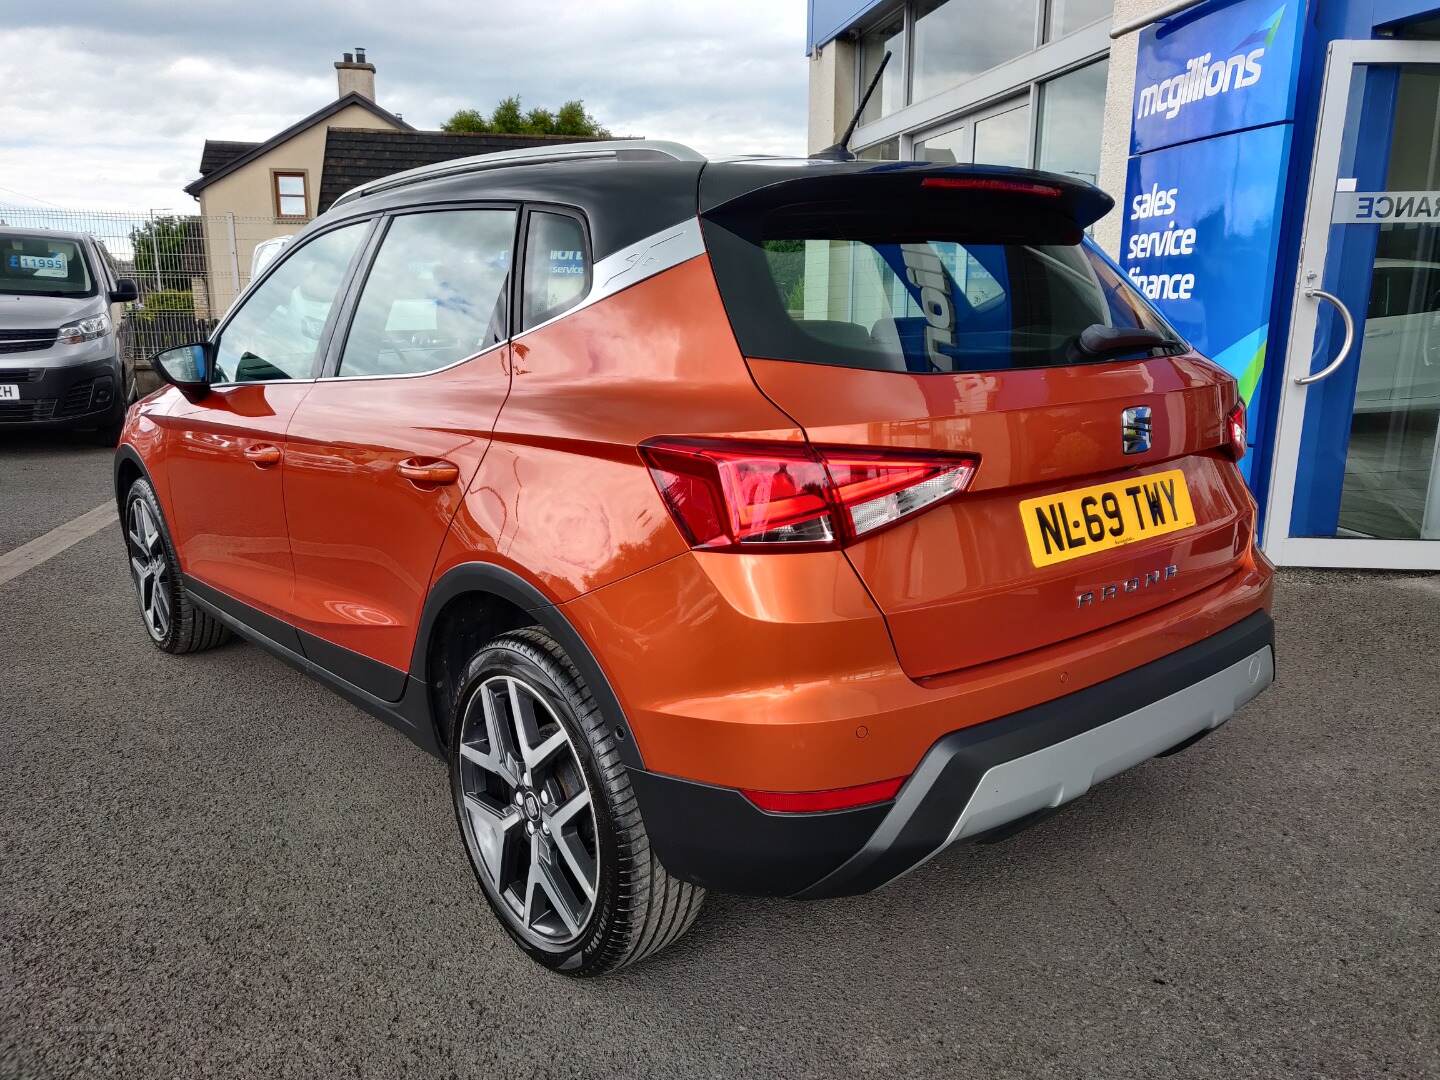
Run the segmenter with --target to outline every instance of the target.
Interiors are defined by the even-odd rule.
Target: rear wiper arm
[[[1094,356],[1144,349],[1165,348],[1176,344],[1175,340],[1169,336],[1153,329],[1134,327],[1114,327],[1101,324],[1093,324],[1085,329],[1078,337],[1078,347],[1082,352]]]

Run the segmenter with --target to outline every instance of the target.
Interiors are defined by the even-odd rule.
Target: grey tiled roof
[[[400,171],[457,158],[542,145],[592,141],[571,136],[549,136],[494,134],[454,134],[437,131],[399,131],[332,127],[328,129],[317,210],[323,214],[343,192],[354,187]]]

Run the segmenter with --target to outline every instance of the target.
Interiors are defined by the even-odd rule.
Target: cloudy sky
[[[43,205],[106,210],[193,209],[197,204],[180,189],[195,177],[204,138],[263,140],[334,98],[334,63],[343,51],[362,45],[377,68],[377,100],[418,127],[434,128],[461,106],[489,109],[506,94],[519,93],[525,106],[554,106],[577,96],[614,133],[680,140],[710,154],[746,151],[802,153],[806,111],[805,0],[644,1],[640,0],[342,0],[188,0],[68,0],[52,3],[0,0],[0,205]]]

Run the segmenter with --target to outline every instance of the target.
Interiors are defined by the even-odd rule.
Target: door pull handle
[[[433,461],[425,461],[417,459],[409,459],[399,463],[397,469],[401,476],[415,484],[429,487],[456,483],[459,478],[459,468],[454,464],[445,460]]]
[[[1345,361],[1352,350],[1355,336],[1355,330],[1353,318],[1344,303],[1336,296],[1328,292],[1312,287],[1305,290],[1304,295],[1312,299],[1327,301],[1335,307],[1342,321],[1344,332],[1344,337],[1341,346],[1332,362],[1319,372],[1296,377],[1295,381],[1298,385],[1307,386],[1322,381],[1335,373]]]
[[[282,458],[282,453],[278,447],[268,444],[257,444],[246,447],[242,452],[245,458],[260,468],[267,468],[279,464]]]

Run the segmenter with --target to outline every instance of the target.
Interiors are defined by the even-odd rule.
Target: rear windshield
[[[71,296],[91,295],[94,290],[91,275],[81,246],[74,241],[49,238],[43,235],[0,235],[0,293],[14,293]]]
[[[912,234],[887,237],[872,224],[860,235],[814,236],[813,222],[789,231],[779,216],[738,226],[707,223],[706,237],[726,306],[743,352],[750,356],[881,370],[954,373],[1040,367],[1167,354],[1185,349],[1179,337],[1086,238],[1066,237],[1064,243],[980,242]],[[1079,349],[1080,334],[1093,325],[1150,330],[1162,336],[1166,344],[1096,357]]]

